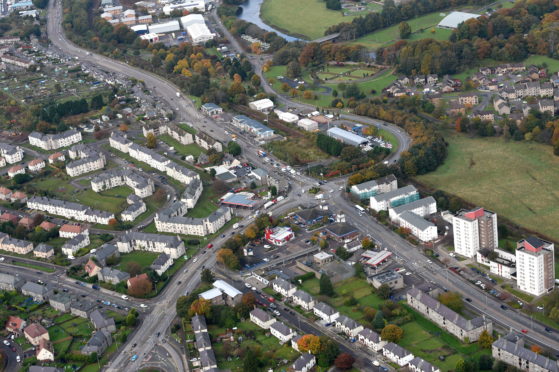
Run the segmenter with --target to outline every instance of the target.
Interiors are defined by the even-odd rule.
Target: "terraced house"
[[[31,209],[47,212],[49,214],[62,216],[69,219],[107,225],[111,219],[115,218],[113,213],[93,209],[81,204],[56,199],[52,199],[45,197],[32,197],[27,202],[27,207]]]
[[[369,198],[376,195],[396,190],[398,186],[397,180],[395,176],[391,174],[391,175],[352,186],[350,190],[352,194],[358,196],[361,200]]]
[[[155,215],[155,224],[158,232],[166,232],[178,234],[204,236],[215,233],[229,221],[231,220],[232,216],[230,208],[225,207],[221,207],[206,218],[200,218],[184,217],[188,209],[185,203],[181,202],[176,202],[169,207],[161,211]]]
[[[176,236],[172,236],[129,231],[123,235],[117,243],[118,250],[122,253],[129,253],[135,250],[140,250],[159,253],[165,253],[174,259],[176,259],[185,254],[184,242]]]
[[[65,147],[70,146],[81,141],[82,137],[81,132],[74,129],[71,129],[64,132],[55,134],[46,134],[40,133],[35,131],[29,134],[28,138],[30,145],[38,147],[44,150],[52,150]]]
[[[154,182],[150,178],[144,177],[134,171],[127,169],[114,169],[107,172],[97,175],[91,179],[91,187],[93,191],[100,192],[111,189],[115,187],[126,185],[133,189],[135,195],[144,198],[152,195],[155,190]]]
[[[18,146],[13,146],[9,144],[4,143],[0,143],[0,153],[1,157],[5,160],[5,162],[9,164],[13,164],[19,162],[23,160],[24,154],[23,150]]]

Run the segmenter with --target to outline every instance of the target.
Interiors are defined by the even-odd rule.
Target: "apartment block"
[[[419,193],[413,185],[409,185],[404,187],[388,192],[376,195],[370,198],[370,207],[377,212],[384,210],[388,210],[390,207],[394,208],[417,200],[420,198]]]
[[[519,289],[535,296],[539,296],[553,290],[555,283],[554,254],[554,244],[550,242],[534,237],[528,237],[517,242],[516,256],[517,282]]]
[[[453,223],[454,245],[456,253],[466,257],[475,257],[477,252],[481,249],[488,249],[492,250],[498,247],[497,214],[482,208],[478,208],[470,211],[460,211],[457,215],[453,217]]]
[[[70,146],[81,141],[82,137],[81,132],[74,129],[71,129],[64,132],[56,134],[45,134],[37,132],[36,131],[29,134],[28,138],[30,145],[38,147],[44,150],[53,150],[61,148]]]

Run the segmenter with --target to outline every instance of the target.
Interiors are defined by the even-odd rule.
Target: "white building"
[[[79,234],[68,241],[61,247],[62,253],[68,256],[73,256],[78,250],[87,246],[90,244],[89,234]]]
[[[302,118],[297,122],[297,126],[307,131],[314,131],[318,130],[318,123],[315,121],[311,119],[306,118]]]
[[[152,195],[155,190],[154,181],[150,178],[141,176],[140,174],[128,169],[113,169],[95,176],[91,180],[91,187],[93,191],[100,192],[120,186],[126,185],[133,189],[135,195],[139,196],[141,199]]]
[[[272,324],[276,322],[276,320],[263,310],[259,308],[256,308],[250,312],[250,320],[254,323],[260,327],[264,329],[269,329]]]
[[[430,196],[425,198],[417,200],[413,202],[396,207],[392,207],[388,209],[390,219],[395,223],[398,223],[400,219],[399,215],[405,211],[411,212],[421,217],[427,217],[437,212],[436,200]]]
[[[274,291],[280,293],[282,296],[286,297],[290,297],[296,292],[297,288],[292,284],[283,279],[280,278],[276,278],[272,283],[272,287]]]
[[[370,197],[370,208],[377,212],[384,210],[388,210],[390,207],[394,208],[405,204],[410,203],[419,199],[419,194],[416,188],[412,184],[392,191],[376,195]]]
[[[359,332],[357,336],[358,337],[358,341],[373,351],[378,352],[382,349],[386,342],[382,340],[379,334],[375,332],[368,328],[365,328]]]
[[[13,146],[9,144],[4,143],[0,143],[0,153],[1,157],[5,159],[5,161],[9,164],[13,164],[19,162],[23,160],[24,154],[23,150],[18,146]]]
[[[391,361],[397,364],[402,367],[407,365],[415,357],[412,353],[398,345],[390,342],[383,347],[383,355]]]
[[[535,296],[539,296],[553,290],[555,285],[554,252],[554,244],[550,242],[534,237],[530,237],[521,240],[517,243],[516,256],[517,282],[519,289]]]
[[[71,162],[66,165],[66,170],[67,174],[71,177],[76,177],[86,173],[89,173],[94,171],[99,170],[104,168],[106,164],[106,160],[104,154],[97,152],[86,157]]]
[[[276,109],[275,108],[274,112],[278,117],[281,120],[288,123],[294,123],[298,121],[299,120],[299,116],[295,114],[288,112],[286,112]]]
[[[154,220],[158,232],[168,232],[177,234],[203,236],[209,235],[215,233],[229,221],[232,217],[231,209],[226,207],[221,207],[209,216],[204,218],[200,218],[184,217],[188,209],[185,203],[178,201],[167,208],[157,213]]]
[[[411,234],[423,242],[428,242],[434,240],[438,237],[438,234],[436,225],[429,221],[419,216],[412,212],[408,211],[405,211],[399,215],[399,225],[410,230]]]
[[[299,306],[303,309],[309,311],[313,309],[314,305],[314,300],[312,296],[306,292],[301,290],[298,290],[292,294],[292,300],[294,304]]]
[[[54,134],[45,134],[37,132],[33,132],[29,134],[28,138],[30,145],[38,147],[45,150],[52,150],[56,149],[70,146],[81,141],[82,137],[81,132],[74,129],[70,129],[62,133]]]
[[[480,15],[471,13],[467,13],[458,11],[453,11],[440,21],[437,27],[440,28],[451,29],[455,29],[462,23],[470,19],[474,19],[480,17]]]
[[[268,113],[274,108],[274,103],[269,99],[267,98],[255,101],[249,103],[249,107],[254,110],[259,112]]]
[[[497,217],[496,213],[479,208],[469,211],[462,211],[452,218],[455,252],[466,257],[475,257],[478,250],[485,248],[492,250],[498,247]]]
[[[279,321],[274,322],[270,327],[270,333],[280,341],[280,343],[284,343],[288,342],[291,338],[295,336],[295,332],[290,328],[283,323]]]
[[[340,315],[339,312],[327,304],[323,302],[319,302],[314,305],[313,310],[314,315],[318,316],[319,317],[323,320],[328,323],[330,323],[334,322],[336,318]]]
[[[176,259],[185,254],[184,242],[176,236],[172,236],[129,231],[123,235],[117,243],[118,250],[122,253],[129,253],[135,250],[139,250],[160,253],[166,253],[174,259]]]
[[[192,40],[193,44],[199,44],[204,43],[215,38],[215,34],[211,33],[205,22],[204,17],[200,14],[190,14],[180,18],[180,22]]]
[[[500,249],[495,249],[492,251],[488,249],[480,249],[477,253],[476,257],[476,261],[479,263],[489,267],[490,269],[490,273],[500,276],[506,279],[516,279],[516,276],[512,277],[516,272],[516,254],[511,253],[504,251]],[[494,252],[496,256],[490,254]]]
[[[53,215],[57,215],[80,221],[84,221],[96,224],[101,224],[108,225],[110,220],[115,218],[113,213],[93,209],[81,204],[43,197],[32,197],[27,202],[27,208],[46,212]]]
[[[7,174],[9,178],[12,178],[19,174],[25,174],[26,172],[25,167],[24,167],[21,165],[16,165],[8,169]]]

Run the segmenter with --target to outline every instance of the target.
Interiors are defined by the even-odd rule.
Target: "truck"
[[[269,201],[264,204],[264,209],[266,209],[272,206],[273,204],[274,206],[274,202],[273,201]]]
[[[262,150],[258,150],[258,156],[262,157],[266,157],[267,155],[267,153]]]

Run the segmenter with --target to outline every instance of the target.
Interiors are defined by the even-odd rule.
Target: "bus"
[[[360,213],[364,213],[365,211],[365,209],[359,205],[356,204],[355,206]]]

